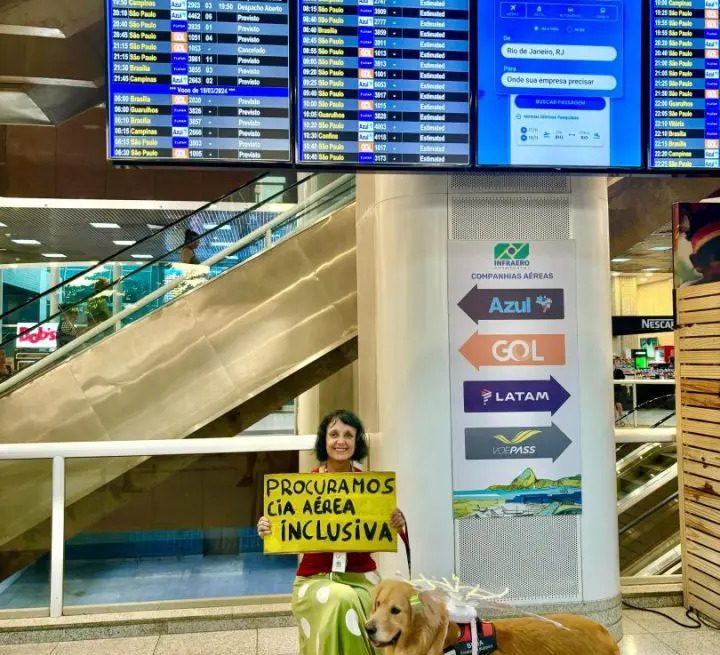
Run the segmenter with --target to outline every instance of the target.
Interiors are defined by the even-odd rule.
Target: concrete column
[[[510,586],[526,586],[519,576],[537,578],[536,590],[515,602],[540,609],[584,612],[604,622],[620,635],[620,597],[612,402],[612,350],[607,188],[605,178],[567,178],[554,176],[426,175],[386,175],[358,175],[357,213],[360,412],[374,433],[371,455],[372,469],[397,471],[400,504],[409,519],[415,573],[449,577],[477,544],[462,542],[452,510],[453,477],[451,452],[450,349],[448,327],[448,240],[481,241],[574,241],[577,257],[576,287],[568,292],[577,297],[578,406],[581,449],[580,464],[583,481],[583,514],[564,517],[498,518],[482,526],[482,547],[494,553],[492,577]],[[571,592],[562,596],[543,592],[548,575],[569,576]],[[380,557],[382,574],[389,575],[406,570],[401,555]],[[555,553],[555,545],[571,540],[569,567]],[[468,583],[483,584],[485,573],[481,571]],[[527,323],[516,327],[531,335]],[[508,537],[512,537],[512,553],[507,550]]]

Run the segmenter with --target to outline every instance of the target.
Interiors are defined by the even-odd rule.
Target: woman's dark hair
[[[195,231],[191,229],[186,229],[184,239],[184,245],[187,245],[193,242],[198,240],[200,238],[200,234]]]
[[[328,428],[335,420],[339,420],[345,424],[355,428],[356,432],[356,439],[355,448],[352,459],[358,461],[363,460],[367,455],[368,450],[366,437],[364,427],[361,421],[356,415],[349,411],[345,410],[335,410],[323,418],[318,428],[317,436],[315,446],[315,453],[318,461],[323,462],[328,461],[328,455],[326,441]]]

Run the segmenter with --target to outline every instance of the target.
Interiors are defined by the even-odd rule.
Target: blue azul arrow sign
[[[549,412],[553,416],[571,396],[552,376],[549,380],[519,381],[464,381],[464,404],[465,412],[471,413],[528,412]]]

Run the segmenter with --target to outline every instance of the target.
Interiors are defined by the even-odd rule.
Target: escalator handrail
[[[120,322],[171,291],[196,273],[192,271],[172,280],[89,330],[37,362],[19,372],[0,384],[0,395],[18,386],[55,362],[62,359],[88,341],[112,328]],[[282,213],[244,237],[231,246],[202,262],[201,266],[209,267],[257,240],[265,234],[294,216],[298,211],[306,208],[347,182],[354,179],[354,175],[346,174],[313,194],[290,210]]]
[[[675,393],[658,396],[637,405],[615,420],[616,425],[639,410],[646,406],[661,400],[665,400],[669,398],[675,398]],[[672,410],[670,414],[652,427],[657,427],[674,415],[676,410]]]
[[[640,502],[650,494],[660,488],[665,484],[678,477],[678,465],[677,462],[670,466],[663,472],[658,475],[653,477],[646,483],[631,492],[617,502],[617,511],[619,515],[633,507]]]
[[[95,263],[88,269],[78,273],[66,279],[25,301],[21,303],[4,313],[0,314],[0,323],[7,317],[47,296],[58,291],[67,285],[87,275],[89,270],[99,268],[111,262],[118,260],[119,256],[150,240],[155,238],[184,221],[201,212],[206,211],[216,204],[253,185],[257,184],[265,177],[270,175],[271,171],[263,171],[255,177],[232,191],[204,204],[200,207],[164,226],[160,229],[138,240],[134,243],[118,250],[114,253]]]
[[[622,527],[619,531],[619,535],[621,536],[634,527],[646,519],[654,513],[678,498],[679,496],[679,491],[676,491],[666,498],[655,505],[651,508]]]
[[[199,238],[203,238],[221,229],[226,225],[256,211],[279,196],[290,190],[299,187],[318,174],[314,173],[291,184],[267,198],[242,211],[201,234]],[[117,286],[127,279],[152,266],[163,260],[170,255],[182,249],[183,243],[162,254],[158,258],[141,265],[130,273],[112,281],[109,287],[100,292],[96,292],[66,305],[65,309],[79,306]],[[25,333],[36,329],[44,323],[60,317],[65,310],[61,310],[25,329]],[[87,275],[89,271],[85,271],[62,282],[57,289],[70,284],[75,278]],[[12,335],[3,340],[0,334],[0,347],[16,340],[18,335]],[[51,292],[50,290],[31,300],[34,302]],[[191,213],[183,217],[179,221],[185,220],[195,213]],[[136,247],[137,243],[132,246],[125,247],[125,251]],[[146,238],[152,238],[161,233],[158,232]],[[95,270],[100,265],[96,265],[87,270]],[[228,195],[215,202],[221,202],[230,195]],[[206,204],[206,208],[212,206]]]

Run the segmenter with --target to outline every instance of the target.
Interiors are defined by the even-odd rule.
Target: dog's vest
[[[478,621],[477,640],[478,638],[477,651],[478,655],[486,655],[495,652],[498,648],[494,624],[488,622]],[[469,655],[473,652],[472,645],[472,630],[470,624],[464,624],[460,626],[462,632],[459,642],[444,651],[444,655]]]

